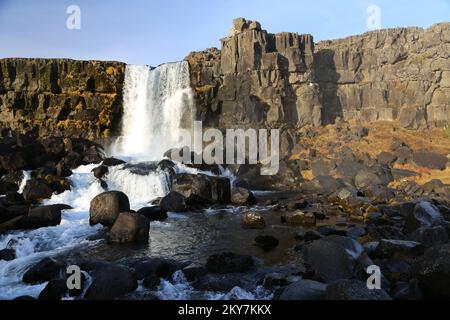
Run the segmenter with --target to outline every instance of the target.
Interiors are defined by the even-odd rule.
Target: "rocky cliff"
[[[339,40],[321,42],[314,44],[312,36],[293,33],[272,34],[262,29],[259,23],[236,18],[229,36],[222,40],[222,49],[209,49],[205,51],[192,53],[186,59],[191,66],[192,83],[197,95],[198,105],[198,116],[209,124],[221,127],[243,126],[294,127],[332,123],[338,118],[349,120],[355,119],[370,122],[378,120],[397,121],[404,127],[414,129],[424,126],[444,125],[450,122],[450,23],[438,24],[426,30],[418,28],[405,28],[381,30]]]
[[[0,127],[10,129],[24,133],[33,132],[42,137],[49,135],[94,139],[105,138],[118,129],[121,115],[122,89],[124,77],[125,64],[117,62],[79,61],[64,59],[12,59],[0,59]]]

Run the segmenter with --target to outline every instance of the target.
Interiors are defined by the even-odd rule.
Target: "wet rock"
[[[55,226],[59,225],[61,221],[61,211],[65,209],[71,209],[71,206],[61,205],[46,205],[48,206],[43,206],[32,208],[30,208],[28,216],[22,221],[22,228],[27,229],[32,229],[44,227]]]
[[[182,173],[175,176],[172,181],[172,190],[179,193],[185,198],[188,205],[205,204],[211,204],[215,202],[213,196],[213,186],[209,177],[205,175],[201,174],[192,174]]]
[[[357,239],[366,235],[367,235],[367,230],[363,227],[353,227],[347,230],[347,236],[348,236],[354,239]]]
[[[35,203],[42,201],[42,200],[50,198],[52,196],[53,192],[52,188],[48,185],[46,181],[42,179],[31,179],[27,181],[23,191],[23,195],[25,200]]]
[[[135,273],[138,280],[144,279],[148,277],[153,277],[166,279],[170,279],[175,272],[182,267],[178,265],[178,264],[171,260],[156,257],[154,258],[137,258],[126,261],[122,264],[134,270]]]
[[[16,254],[14,249],[2,249],[4,250],[0,250],[0,261],[11,261],[15,259],[16,259]]]
[[[235,204],[236,205],[246,205],[255,203],[255,199],[254,196],[251,191],[245,188],[239,187],[231,189],[231,203]]]
[[[301,280],[291,284],[284,288],[278,298],[280,300],[322,300],[325,298],[327,285],[326,284],[311,280]]]
[[[281,222],[286,223],[293,225],[310,226],[315,226],[316,222],[316,218],[314,214],[310,213],[305,213],[301,211],[295,211],[297,212],[292,212],[284,214],[281,217]]]
[[[170,193],[161,199],[160,204],[161,209],[166,212],[184,212],[187,210],[187,206],[185,197],[179,193],[174,191],[171,191]]]
[[[381,265],[382,271],[382,275],[386,277],[391,283],[397,283],[401,281],[409,281],[411,277],[411,268],[409,263],[403,260],[398,260],[394,258],[393,260],[389,260]]]
[[[94,175],[97,179],[101,179],[107,174],[109,170],[107,166],[103,165],[101,165],[93,169],[92,170],[92,171]]]
[[[153,207],[145,207],[138,210],[137,213],[141,214],[142,215],[151,221],[163,221],[167,219],[168,217],[167,212],[163,211],[160,206],[155,206]]]
[[[57,280],[52,280],[48,282],[48,283],[39,295],[38,299],[41,300],[60,300],[68,293],[68,289],[67,284],[65,279],[55,279]]]
[[[434,227],[423,227],[418,229],[412,233],[407,236],[407,240],[415,241],[421,243],[423,247],[428,248],[438,245],[444,244],[450,241],[449,237],[445,228],[441,226]]]
[[[102,163],[103,166],[110,166],[108,167],[117,166],[123,164],[127,163],[126,162],[122,160],[114,158],[107,158],[103,160]]]
[[[100,224],[104,226],[112,226],[117,218],[121,212],[127,212],[130,210],[130,206],[128,198],[123,192],[115,191],[109,191],[98,195],[91,201],[89,213],[90,213],[90,217],[89,221],[91,225]]]
[[[383,289],[377,290],[368,290],[366,283],[356,280],[340,280],[328,285],[326,291],[326,300],[393,300]]]
[[[123,212],[119,214],[108,235],[108,241],[115,243],[147,243],[149,239],[150,221],[145,217],[137,213]]]
[[[450,244],[443,244],[426,250],[424,255],[415,260],[412,265],[412,274],[419,280],[419,284],[426,298],[450,298]]]
[[[85,296],[86,300],[112,300],[135,290],[138,285],[135,274],[128,268],[123,266],[110,264],[108,263],[94,269],[90,273],[93,279],[92,283],[87,290]]]
[[[51,258],[45,258],[34,265],[25,272],[22,279],[23,282],[29,284],[34,284],[46,282],[60,277],[64,272],[64,263],[58,261]]]
[[[304,237],[304,241],[307,242],[308,242],[321,239],[323,236],[322,234],[315,230],[309,230],[305,232]]]
[[[9,192],[17,192],[19,188],[17,184],[9,182],[1,181],[0,182],[0,195],[4,195]]]
[[[194,263],[182,269],[182,271],[187,281],[192,282],[198,279],[203,276],[207,273],[207,271],[205,267]]]
[[[145,277],[143,281],[143,286],[148,289],[150,290],[154,290],[160,285],[161,279],[161,278],[154,275],[148,275],[150,276]]]
[[[374,252],[374,256],[381,258],[391,258],[394,256],[399,256],[414,257],[419,255],[423,253],[423,249],[422,245],[418,242],[401,240],[394,240],[382,239],[379,243],[375,251]]]
[[[441,225],[443,221],[443,217],[437,207],[428,202],[420,202],[415,206],[414,210],[407,215],[405,221],[405,229],[407,233],[411,233],[418,229],[422,227],[429,227],[434,226]]]
[[[276,248],[279,244],[279,240],[272,236],[257,236],[255,239],[255,245],[259,247],[265,251],[270,251]]]
[[[241,224],[242,228],[247,229],[263,229],[267,226],[266,225],[264,218],[260,215],[256,213],[250,212],[252,213],[248,213],[244,214],[243,219],[242,217]]]
[[[206,274],[195,281],[192,285],[194,289],[199,291],[222,292],[228,292],[236,287],[245,288],[249,285],[247,281],[243,278],[242,274]]]
[[[250,256],[237,254],[229,252],[222,252],[224,253],[215,254],[208,257],[206,265],[207,270],[210,272],[222,274],[233,273],[240,273],[249,271],[254,265],[254,259]]]
[[[437,153],[426,151],[421,151],[417,152],[412,153],[412,162],[416,165],[420,167],[424,167],[430,169],[440,170],[444,170],[446,168],[448,160],[444,155],[441,155]]]
[[[305,245],[303,252],[304,261],[318,276],[326,282],[330,282],[341,279],[348,279],[352,277],[357,260],[363,251],[363,249],[358,242],[350,238],[332,235],[312,242]]]

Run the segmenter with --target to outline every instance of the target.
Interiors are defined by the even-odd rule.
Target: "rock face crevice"
[[[117,133],[122,112],[122,89],[124,78],[125,64],[117,62],[79,61],[64,59],[33,59],[9,58],[0,60],[0,127],[6,128],[25,133],[35,133],[42,137],[50,135],[65,137],[77,137],[93,139],[107,138],[111,134]]]
[[[425,30],[420,28],[404,28],[380,30],[333,41],[323,41],[315,44],[311,35],[300,35],[296,33],[284,33],[272,34],[262,29],[259,23],[239,18],[234,21],[230,35],[222,40],[222,50],[212,49],[192,53],[185,59],[190,63],[192,82],[198,101],[198,117],[208,124],[223,127],[245,126],[252,127],[297,127],[333,123],[338,119],[367,121],[399,121],[402,127],[413,129],[425,126],[441,126],[450,123],[450,23],[442,23]]]

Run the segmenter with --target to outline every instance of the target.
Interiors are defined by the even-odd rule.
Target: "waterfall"
[[[145,160],[160,160],[166,150],[178,146],[180,127],[190,128],[192,124],[193,95],[190,86],[189,66],[187,62],[181,62],[165,64],[153,69],[147,66],[133,65],[127,65],[125,75],[123,104],[124,110],[122,125],[122,136],[117,147],[117,153]]]

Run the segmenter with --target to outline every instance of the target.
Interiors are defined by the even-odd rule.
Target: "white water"
[[[122,137],[113,148],[114,154],[121,154],[147,160],[159,160],[168,149],[178,146],[180,128],[190,128],[192,124],[193,95],[190,86],[189,66],[186,61],[174,63],[164,64],[154,69],[148,66],[130,65],[126,67],[124,91],[124,114],[122,126]]]

